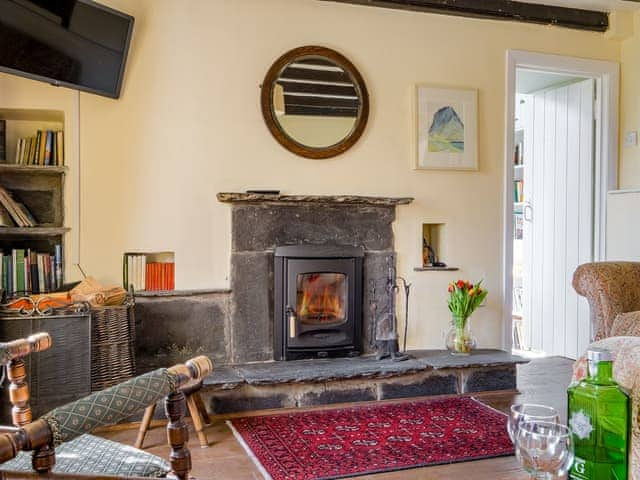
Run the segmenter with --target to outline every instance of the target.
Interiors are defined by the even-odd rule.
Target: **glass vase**
[[[468,355],[476,348],[477,344],[476,339],[471,331],[470,324],[470,318],[454,317],[452,319],[452,323],[451,328],[446,338],[446,346],[450,353],[454,355]]]

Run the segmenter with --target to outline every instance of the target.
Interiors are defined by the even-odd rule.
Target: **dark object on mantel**
[[[247,190],[246,193],[251,194],[271,195],[278,195],[280,194],[280,190],[261,190],[257,189],[259,190]]]
[[[431,265],[427,265],[427,266],[418,267],[414,267],[414,271],[458,271],[459,269],[458,267],[442,266]]]
[[[221,192],[216,195],[218,201],[225,203],[253,203],[268,202],[291,203],[320,203],[354,205],[370,205],[393,206],[410,204],[415,199],[412,197],[380,197],[349,195],[279,195],[255,193],[229,192]]]

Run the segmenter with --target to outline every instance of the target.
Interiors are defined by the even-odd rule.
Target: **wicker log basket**
[[[92,306],[91,310],[92,328],[91,365],[92,391],[101,390],[119,383],[134,376],[136,371],[135,360],[135,333],[134,300],[130,295],[126,297],[124,304],[115,306]]]
[[[92,391],[99,391],[135,376],[135,334],[134,303],[133,296],[120,287],[105,287],[92,277],[86,277],[83,281],[70,291],[71,299],[76,302],[84,302],[89,303],[92,323],[91,330],[91,369]]]

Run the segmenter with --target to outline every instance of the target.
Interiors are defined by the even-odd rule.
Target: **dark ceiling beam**
[[[285,105],[285,113],[289,115],[312,116],[316,117],[320,116],[325,117],[343,117],[356,118],[358,115],[358,110],[356,109],[333,107],[328,106],[324,107],[313,107],[293,105]]]
[[[327,71],[317,70],[312,70],[297,68],[294,66],[287,66],[280,75],[280,78],[317,81],[324,82],[337,82],[341,83],[352,84],[353,82],[346,72]]]
[[[496,20],[507,20],[548,25],[554,25],[583,30],[602,32],[606,31],[609,25],[607,13],[596,11],[528,3],[509,0],[322,0],[343,3],[363,5],[386,8],[417,11]]]
[[[280,79],[276,82],[282,86],[285,94],[290,92],[293,93],[307,93],[321,95],[348,96],[353,97],[358,97],[358,94],[353,86],[342,86],[318,84],[301,83],[293,82],[289,82],[284,79]]]

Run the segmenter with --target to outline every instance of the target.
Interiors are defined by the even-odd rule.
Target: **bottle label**
[[[583,440],[589,438],[593,428],[590,417],[582,410],[572,413],[570,421],[570,426],[572,430],[574,435],[579,439]]]
[[[591,478],[590,474],[591,474],[589,466],[590,466],[583,458],[575,457],[573,464],[570,471],[569,478],[573,480],[588,480]]]

